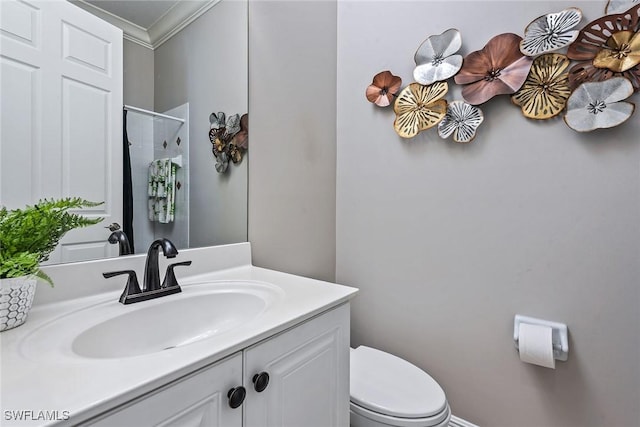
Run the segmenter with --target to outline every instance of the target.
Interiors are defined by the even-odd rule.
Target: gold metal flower
[[[243,157],[243,153],[242,149],[237,146],[233,143],[230,143],[228,148],[229,156],[233,163],[237,164],[241,162]]]
[[[579,61],[569,69],[569,85],[574,90],[584,82],[593,82],[602,81],[616,77],[624,77],[631,81],[635,92],[640,91],[640,63],[636,62],[639,48],[637,34],[640,30],[640,2],[623,13],[608,15],[593,21],[581,30],[576,40],[568,48],[567,55],[571,60]]]
[[[599,51],[593,60],[593,66],[600,68],[607,68],[615,72],[623,72],[634,67],[640,63],[640,32],[626,31],[620,31],[615,33],[610,36],[606,43],[607,49],[603,49]]]
[[[226,144],[221,137],[216,137],[216,138],[213,143],[213,153],[217,158],[220,153],[221,153],[225,151]]]
[[[544,54],[534,60],[527,79],[521,89],[516,92],[511,98],[513,103],[520,106],[525,117],[536,119],[548,119],[557,115],[564,109],[571,92],[569,85],[567,69],[571,62],[564,54]]]
[[[419,83],[413,83],[403,89],[400,93],[394,105],[394,111],[396,114],[396,118],[394,122],[394,128],[400,137],[407,138],[412,138],[420,132],[436,125],[445,117],[447,110],[447,101],[442,99],[448,91],[448,84],[445,82],[437,82],[433,84],[426,86]]]

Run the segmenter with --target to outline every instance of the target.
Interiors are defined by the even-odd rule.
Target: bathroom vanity
[[[95,426],[143,426],[147,425],[212,427],[217,426],[256,427],[285,425],[312,426],[347,426],[348,400],[344,396],[344,378],[349,378],[343,362],[345,342],[349,327],[349,309],[347,303],[339,307],[258,343],[116,408],[97,418],[81,424]]]
[[[242,244],[183,250],[174,261],[192,260],[192,266],[176,272],[183,292],[154,300],[128,305],[119,304],[118,299],[126,280],[103,279],[101,272],[123,269],[141,270],[145,257],[136,256],[56,266],[47,269],[57,285],[54,289],[38,288],[38,300],[25,325],[0,334],[2,426],[48,425],[119,426],[268,426],[286,425],[349,426],[349,300],[357,293],[356,289],[251,266],[250,244]],[[84,285],[75,284],[82,277]]]

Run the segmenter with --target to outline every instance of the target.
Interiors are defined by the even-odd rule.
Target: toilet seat
[[[353,412],[373,420],[390,425],[411,427],[418,426],[436,426],[449,419],[450,411],[444,391],[434,379],[418,367],[396,356],[363,345],[350,351],[350,380],[351,408]]]
[[[381,425],[397,427],[445,427],[449,425],[451,413],[448,403],[442,412],[431,417],[417,418],[403,418],[386,415],[371,411],[356,404],[351,401],[350,408],[351,412],[367,419],[381,424]]]

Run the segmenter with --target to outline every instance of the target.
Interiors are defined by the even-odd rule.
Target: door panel
[[[116,427],[130,426],[177,427],[241,427],[242,421],[242,407],[234,409],[229,407],[227,396],[228,390],[239,385],[242,378],[242,353],[237,354],[175,382],[96,419],[83,424],[83,426]]]
[[[40,37],[37,36],[40,34],[40,10],[37,6],[20,1],[8,1],[2,7],[2,13],[0,16],[0,31],[5,38],[28,45],[30,47],[38,49]]]
[[[245,406],[245,427],[316,427],[348,426],[349,410],[349,305],[345,304],[337,309],[309,321],[289,331],[256,345],[245,351],[245,386],[248,390]],[[254,388],[252,382],[254,375],[266,371],[269,375],[269,384],[263,392],[257,392]]]
[[[11,108],[2,108],[2,124],[0,128],[0,159],[1,168],[0,175],[0,200],[2,204],[11,207],[23,206],[37,199],[40,193],[39,159],[40,133],[40,125],[38,121],[38,112],[42,101],[37,89],[40,85],[40,69],[36,66],[29,65],[9,58],[1,57],[0,62],[1,87],[0,91],[3,105],[5,97],[13,99]]]
[[[52,254],[49,262],[76,261],[117,255],[117,245],[107,244],[109,232],[104,225],[122,221],[122,31],[66,1],[56,0],[39,1],[1,0],[0,5],[0,51],[2,63],[1,87],[2,93],[0,156],[0,204],[12,208],[19,208],[43,198],[77,197],[104,202],[102,206],[81,211],[87,217],[105,217],[104,223],[70,232]]]

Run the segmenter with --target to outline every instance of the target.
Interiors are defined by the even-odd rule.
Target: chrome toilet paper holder
[[[568,329],[566,324],[520,315],[515,315],[514,322],[514,339],[516,349],[519,349],[519,327],[521,323],[544,326],[548,326],[552,328],[552,342],[554,359],[562,361],[566,361],[568,357],[569,346],[568,341]]]

